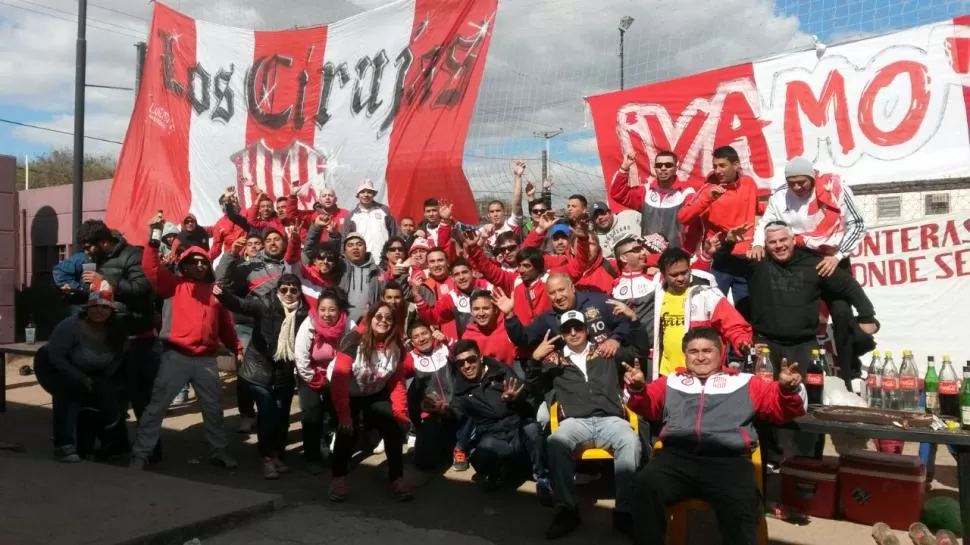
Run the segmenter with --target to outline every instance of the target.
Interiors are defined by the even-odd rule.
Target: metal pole
[[[623,29],[619,29],[620,36],[619,47],[620,69],[620,90],[624,90],[624,35],[625,33]]]
[[[138,92],[143,73],[147,50],[147,44],[144,42],[138,42],[135,44],[136,50],[136,66],[135,93],[137,97]]]
[[[548,138],[547,141],[547,150],[543,150],[541,154],[542,167],[542,178],[543,182],[547,177],[548,169],[548,159],[549,155],[548,148]]]
[[[83,188],[84,160],[84,133],[85,99],[86,65],[86,18],[87,0],[78,0],[78,22],[76,50],[75,105],[74,118],[73,179],[72,250],[76,251],[78,247],[77,234],[82,218]]]

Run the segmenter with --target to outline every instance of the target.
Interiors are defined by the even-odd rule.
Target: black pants
[[[243,380],[239,379],[237,374],[236,389],[238,410],[242,417],[256,418],[256,402],[249,388],[247,388]]]
[[[335,443],[332,462],[332,474],[334,478],[343,477],[347,475],[351,458],[363,423],[367,426],[378,430],[384,442],[390,481],[395,481],[403,476],[403,444],[406,433],[393,413],[389,391],[385,389],[371,396],[350,397],[350,407],[352,422],[352,434],[338,432]]]
[[[124,358],[123,364],[126,380],[126,389],[127,399],[136,416],[136,421],[140,421],[143,413],[149,402],[160,364],[161,348],[154,337],[130,339]],[[162,454],[162,443],[160,438],[153,450],[151,459],[154,463],[160,461]]]
[[[660,450],[650,463],[639,471],[635,479],[634,519],[635,523],[634,543],[638,545],[663,545],[666,533],[666,508],[688,499],[702,499],[710,504],[717,517],[723,545],[755,545],[758,541],[758,524],[761,511],[761,503],[752,464],[747,458],[701,456],[666,448]]]
[[[470,419],[458,420],[454,418],[437,415],[432,415],[420,420],[416,428],[416,434],[414,453],[414,460],[416,467],[424,471],[431,471],[443,465],[452,463],[454,450],[457,447],[467,452],[474,429],[474,423]]]
[[[545,476],[547,472],[545,464],[545,439],[541,426],[535,422],[527,422],[513,433],[482,434],[476,438],[475,445],[469,460],[476,473],[482,475],[494,475],[500,473],[504,468],[515,470],[528,467],[536,478]]]
[[[334,410],[329,386],[325,386],[322,390],[314,390],[301,380],[297,385],[301,412],[302,434],[304,455],[308,463],[321,463],[323,459],[321,451],[321,442],[324,438],[326,428],[326,417],[334,424],[337,420]]]
[[[85,455],[91,450],[95,436],[101,439],[103,450],[125,447],[128,439],[123,417],[124,381],[119,376],[91,376],[92,386],[90,390],[85,385],[54,367],[46,355],[46,351],[41,350],[35,359],[34,366],[38,382],[52,397],[52,422],[54,447]],[[82,430],[79,425],[80,421],[87,424]]]
[[[285,453],[291,404],[294,393],[294,383],[290,381],[270,386],[259,385],[239,378],[256,402],[257,406],[257,434],[258,450],[261,457],[282,457]]]
[[[799,364],[798,369],[804,380],[811,357],[811,350],[819,348],[817,339],[813,338],[792,342],[779,342],[768,339],[759,339],[768,345],[776,377],[780,371],[782,358],[787,359],[790,364],[795,362]],[[783,458],[783,450],[779,441],[777,428],[772,425],[756,422],[755,427],[759,437],[762,450],[763,459],[765,463],[780,464]]]

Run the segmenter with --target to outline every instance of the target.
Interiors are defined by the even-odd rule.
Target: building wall
[[[937,215],[943,215],[960,211],[970,211],[970,189],[965,188],[957,189],[942,189],[930,191],[890,192],[881,192],[877,194],[865,194],[856,196],[867,226],[875,227],[910,222]]]
[[[17,249],[16,235],[17,219],[13,213],[16,197],[16,158],[9,156],[0,156],[0,344],[12,343],[15,339],[16,323],[15,307],[17,283]]]

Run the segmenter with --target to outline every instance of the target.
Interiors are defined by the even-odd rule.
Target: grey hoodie
[[[346,294],[351,307],[349,314],[349,318],[359,322],[369,306],[373,306],[380,298],[380,270],[368,251],[360,264],[355,264],[344,257],[346,270],[340,282],[340,287]]]

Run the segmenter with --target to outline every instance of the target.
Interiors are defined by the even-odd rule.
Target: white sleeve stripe
[[[839,249],[843,254],[847,254],[851,252],[862,239],[865,233],[865,227],[864,220],[857,208],[850,192],[844,192],[842,207],[846,231],[840,244]]]

